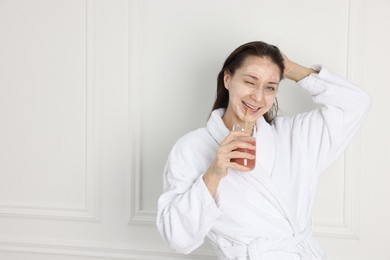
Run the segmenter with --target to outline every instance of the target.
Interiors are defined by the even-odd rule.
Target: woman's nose
[[[261,102],[263,99],[263,90],[260,88],[259,88],[255,90],[254,91],[251,96],[251,98],[257,102]]]

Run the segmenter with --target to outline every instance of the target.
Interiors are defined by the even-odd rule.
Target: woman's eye
[[[272,86],[268,86],[267,89],[270,91],[275,91],[276,89],[276,88]]]
[[[250,85],[254,85],[254,83],[253,82],[245,81],[245,83]]]

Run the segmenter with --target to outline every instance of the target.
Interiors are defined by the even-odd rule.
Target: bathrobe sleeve
[[[185,254],[188,254],[203,244],[205,238],[217,220],[222,214],[206,186],[202,178],[204,171],[208,168],[208,163],[212,156],[213,151],[206,148],[210,145],[202,137],[204,131],[197,131],[186,135],[177,142],[173,148],[170,154],[164,170],[164,192],[160,197],[158,203],[157,226],[160,233],[174,251]]]
[[[298,85],[307,90],[312,96],[313,101],[318,104],[322,105],[321,108],[305,113],[299,114],[286,120],[281,120],[279,129],[283,128],[283,124],[288,122],[291,133],[291,140],[294,142],[293,147],[299,147],[300,153],[304,160],[314,166],[316,172],[321,173],[340,156],[356,133],[369,109],[371,101],[369,96],[360,88],[338,75],[331,72],[324,68],[318,67],[314,68],[321,71],[317,74],[313,74],[299,81]]]

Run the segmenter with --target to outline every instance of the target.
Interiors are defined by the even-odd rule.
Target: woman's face
[[[223,119],[226,125],[230,130],[234,123],[245,122],[253,122],[268,112],[274,103],[280,80],[280,68],[267,57],[262,58],[257,56],[249,56],[244,61],[241,67],[234,72],[233,76],[225,71],[224,79],[225,87],[229,93],[229,101],[227,109]]]

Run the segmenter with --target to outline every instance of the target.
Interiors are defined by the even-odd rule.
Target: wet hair
[[[217,82],[217,89],[216,98],[212,110],[220,108],[227,108],[229,101],[229,93],[224,84],[224,73],[226,72],[233,76],[237,69],[241,67],[247,57],[254,56],[264,58],[268,58],[277,65],[280,71],[280,80],[284,79],[283,78],[284,68],[283,57],[278,47],[271,45],[261,41],[256,41],[252,42],[246,43],[237,48],[229,55],[225,61],[221,70],[218,75]],[[275,102],[268,112],[264,116],[265,120],[269,123],[276,117],[278,110],[278,106],[277,99],[275,99]]]

